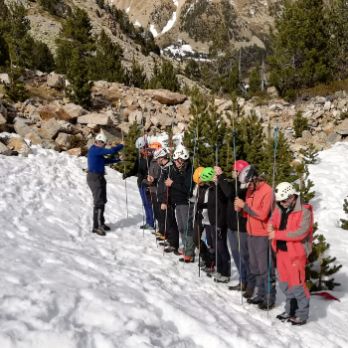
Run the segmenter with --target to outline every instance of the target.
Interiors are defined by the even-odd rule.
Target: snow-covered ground
[[[342,302],[328,301],[314,296],[311,301],[310,320],[305,326],[297,327],[275,320],[275,315],[282,311],[284,297],[279,293],[276,308],[267,313],[243,302],[238,293],[228,291],[226,285],[218,285],[203,275],[199,278],[197,264],[180,264],[176,255],[164,255],[151,234],[138,228],[142,221],[142,210],[134,178],[127,180],[129,218],[126,217],[125,186],[120,174],[110,169],[107,176],[109,201],[106,210],[106,215],[112,229],[105,238],[90,233],[92,201],[84,173],[85,159],[36,148],[28,158],[0,156],[0,224],[1,228],[0,251],[0,348],[81,348],[148,347],[273,347],[290,348],[323,347],[328,348],[347,347],[348,335],[348,305],[347,232],[338,228],[338,219],[343,216],[342,203],[348,192],[348,143],[341,143],[320,154],[320,163],[309,167],[317,195],[313,203],[320,230],[331,244],[331,251],[344,266],[335,278],[343,284],[332,292]]]

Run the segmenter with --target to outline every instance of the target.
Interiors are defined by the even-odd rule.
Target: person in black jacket
[[[183,257],[179,261],[188,263],[194,261],[195,246],[193,240],[193,205],[190,201],[190,197],[192,196],[193,184],[192,180],[193,171],[193,167],[189,159],[189,154],[186,148],[182,146],[178,146],[174,152],[173,156],[174,164],[172,170],[165,183],[169,190],[170,200],[175,207],[175,215],[178,228],[180,233],[183,246]]]
[[[145,213],[145,224],[139,227],[142,229],[149,229],[154,230],[155,228],[154,214],[153,212],[150,193],[148,187],[147,177],[148,175],[148,171],[152,158],[152,149],[149,148],[145,138],[145,141],[143,137],[137,139],[136,146],[139,151],[138,156],[134,164],[133,169],[128,172],[123,174],[123,180],[131,176],[137,176],[137,182],[139,190]]]
[[[234,209],[234,203],[235,197],[239,196],[240,198],[245,199],[246,189],[240,189],[240,184],[237,180],[237,186],[235,181],[238,176],[239,171],[243,169],[243,165],[248,166],[247,162],[239,160],[233,165],[233,171],[234,181],[228,181],[220,167],[213,167],[218,177],[218,184],[227,200],[226,213],[227,211],[228,237],[231,251],[234,262],[239,274],[239,284],[229,287],[230,290],[237,290],[245,291],[247,287],[247,282],[249,274],[249,256],[247,242],[246,219],[241,212],[236,213]]]
[[[209,184],[207,204],[206,202],[207,216],[210,223],[205,225],[207,235],[211,236],[211,243],[215,252],[216,262],[216,272],[214,275],[214,281],[224,283],[229,282],[231,270],[230,260],[230,256],[227,245],[227,221],[226,212],[227,200],[222,191],[216,182],[217,178],[214,168],[206,167],[201,176],[201,180]]]
[[[164,229],[165,246],[164,251],[168,253],[171,252],[178,253],[179,243],[179,233],[175,218],[175,209],[170,199],[169,188],[164,184],[168,177],[170,177],[172,171],[173,165],[169,158],[169,151],[165,148],[157,150],[154,154],[154,158],[157,162],[160,167],[160,174],[157,183],[157,200],[160,207],[161,221],[163,221]]]

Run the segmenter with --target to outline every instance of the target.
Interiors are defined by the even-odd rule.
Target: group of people
[[[287,182],[280,183],[274,190],[257,171],[254,166],[243,160],[236,160],[232,166],[232,179],[228,178],[219,166],[193,168],[188,149],[180,144],[172,153],[158,142],[148,143],[146,137],[141,137],[135,142],[140,154],[132,170],[123,174],[123,179],[133,175],[137,176],[140,195],[143,203],[146,221],[140,228],[152,230],[165,252],[177,254],[180,262],[193,263],[197,254],[203,270],[218,283],[229,283],[231,274],[231,255],[239,274],[239,283],[228,288],[242,292],[248,303],[257,306],[262,310],[271,310],[275,305],[276,292],[275,273],[277,268],[279,286],[286,296],[285,311],[277,316],[278,320],[291,322],[294,326],[306,324],[309,313],[309,301],[310,297],[305,278],[305,267],[310,250],[313,226],[313,217],[311,206],[302,202],[293,185]],[[89,168],[87,178],[94,197],[93,232],[104,235],[106,227],[103,215],[106,198],[103,189],[96,189],[96,179],[104,185],[104,181],[100,177],[104,172],[96,171],[98,161],[92,158],[98,157],[104,165],[116,160],[104,159],[106,154],[115,153],[122,149],[122,144],[107,150],[97,137],[96,144],[89,150],[88,157]]]

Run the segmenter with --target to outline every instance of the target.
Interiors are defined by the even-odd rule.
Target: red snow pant
[[[306,285],[305,274],[305,269],[307,260],[306,256],[290,257],[287,251],[278,250],[276,255],[277,261],[277,267],[279,279],[280,283],[281,282],[287,283],[289,289],[296,286],[300,286],[303,287],[304,292],[307,298],[309,298],[310,294],[308,289]]]

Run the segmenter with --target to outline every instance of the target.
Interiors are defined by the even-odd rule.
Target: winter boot
[[[164,249],[164,252],[169,253],[174,252],[174,254],[177,249],[175,247],[168,245],[170,246],[166,246]]]
[[[101,226],[104,230],[105,231],[110,231],[111,229],[108,225],[104,224]]]
[[[269,302],[271,303],[263,302],[258,305],[259,309],[264,310],[270,310],[274,308],[275,307],[275,303]]]
[[[105,236],[106,234],[105,230],[101,227],[97,227],[99,228],[93,228],[92,233],[95,233],[101,236]]]
[[[194,260],[194,256],[191,256],[183,255],[183,257],[178,260],[181,262],[188,263],[192,263],[196,260]]]
[[[245,283],[240,283],[238,284],[233,286],[229,286],[228,289],[232,291],[246,291],[247,288]]]
[[[276,316],[277,319],[283,322],[284,322],[290,319],[292,316],[286,312],[284,312]]]
[[[253,298],[252,297],[254,292],[254,288],[248,288],[248,286],[243,294],[243,297],[247,299]]]
[[[258,305],[263,303],[263,299],[260,298],[256,296],[257,297],[249,298],[247,301],[248,304]]]
[[[288,322],[291,322],[292,325],[296,325],[298,326],[306,324],[307,320],[303,319],[300,318],[295,316],[296,317],[292,317],[288,319]]]
[[[221,283],[228,283],[230,281],[230,277],[228,276],[221,275],[219,272],[214,278],[214,282]]]

